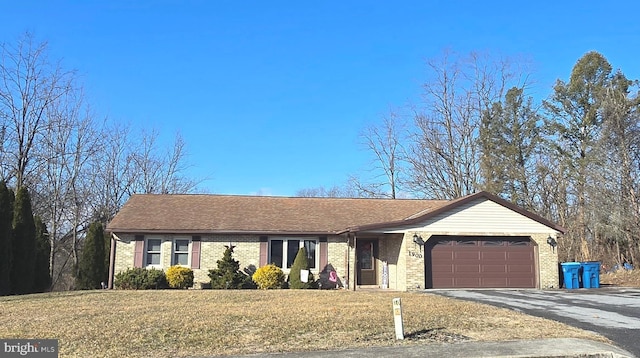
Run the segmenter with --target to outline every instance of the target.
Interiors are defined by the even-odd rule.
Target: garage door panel
[[[534,253],[534,247],[531,243],[529,238],[523,237],[456,237],[444,236],[440,238],[432,238],[430,244],[426,248],[425,273],[427,277],[427,287],[440,288],[506,288],[510,287],[519,288],[533,288],[536,284],[536,277]],[[448,245],[439,245],[439,241],[446,241]]]
[[[454,264],[454,272],[459,273],[479,273],[480,271],[480,265],[475,264],[475,265],[456,264],[455,266]]]
[[[434,279],[433,284],[434,287],[443,288],[456,288],[453,278],[436,278],[438,279]]]
[[[435,264],[432,266],[434,271],[440,273],[440,274],[453,273],[454,271],[454,265],[450,264],[442,265],[435,265]]]
[[[434,256],[434,260],[443,261],[449,261],[454,259],[454,255],[453,251],[449,250],[440,250],[438,251],[434,250],[433,253],[437,254],[435,255]]]
[[[454,256],[453,254],[455,260],[470,260],[468,259],[480,260],[480,252],[476,251],[461,251],[457,252],[454,252]]]
[[[532,266],[530,265],[508,265],[508,272],[511,273],[530,273],[534,272]]]
[[[484,260],[499,260],[503,261],[507,259],[507,253],[503,251],[499,251],[497,252],[493,251],[487,252],[488,251],[485,251],[481,252],[481,259]]]
[[[507,273],[507,265],[500,265],[496,264],[496,265],[489,264],[486,264],[482,265],[482,272],[489,273]]]
[[[477,288],[481,287],[481,285],[480,278],[475,278],[469,277],[465,278],[463,277],[459,277],[454,279],[454,287],[460,287]]]
[[[510,260],[532,260],[533,258],[533,253],[531,252],[508,252],[507,255],[507,259]]]
[[[506,287],[515,288],[529,288],[534,287],[535,283],[533,279],[525,279],[523,278],[517,279],[513,278],[515,279],[509,279],[507,284],[509,285]]]
[[[507,279],[503,277],[498,277],[500,278],[483,278],[481,282],[481,287],[504,288],[508,287],[508,281]]]

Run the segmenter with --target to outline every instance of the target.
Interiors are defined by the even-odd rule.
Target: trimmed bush
[[[315,286],[314,277],[310,271],[307,282],[302,282],[301,277],[301,270],[308,270],[309,268],[307,255],[306,251],[304,247],[301,247],[298,252],[291,267],[289,278],[289,288],[294,289],[305,289],[314,288]]]
[[[280,268],[273,264],[269,264],[262,267],[258,268],[252,277],[253,281],[257,284],[260,289],[275,289],[280,288],[284,285],[285,276],[283,272]]]
[[[114,282],[115,287],[119,289],[128,289],[132,290],[149,289],[160,289],[168,287],[165,275],[162,270],[152,269],[154,268],[148,270],[144,268],[133,268],[116,274]]]
[[[250,282],[251,278],[240,271],[240,262],[232,258],[233,246],[225,246],[227,247],[223,255],[222,259],[217,261],[217,269],[210,269],[208,275],[211,280],[211,288],[216,289],[232,289],[249,288],[248,281]]]
[[[183,266],[175,265],[168,268],[166,274],[167,281],[170,288],[183,289],[188,288],[193,286],[194,278],[194,274],[192,269]]]

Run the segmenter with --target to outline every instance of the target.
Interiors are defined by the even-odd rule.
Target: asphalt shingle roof
[[[419,213],[423,214],[445,206],[450,202],[445,200],[391,199],[306,198],[292,197],[246,196],[193,194],[176,195],[140,194],[133,195],[109,224],[107,230],[113,232],[153,232],[176,233],[185,232],[194,233],[219,232],[242,233],[333,233],[352,227],[405,220]]]

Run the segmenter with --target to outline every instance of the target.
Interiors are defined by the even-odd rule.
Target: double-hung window
[[[292,266],[299,249],[304,247],[307,255],[307,259],[309,264],[309,268],[314,269],[317,267],[317,249],[318,238],[272,238],[269,242],[269,262],[274,264],[279,267],[288,269]]]
[[[178,265],[189,266],[189,249],[190,239],[174,239],[173,244],[172,265]]]
[[[151,239],[147,239],[146,245],[145,266],[161,266],[161,247],[162,239],[153,239],[149,238]]]

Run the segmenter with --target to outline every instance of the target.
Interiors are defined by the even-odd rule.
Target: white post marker
[[[393,311],[395,330],[396,335],[396,339],[403,340],[404,338],[403,320],[402,316],[402,312],[401,299],[399,298],[395,298],[392,300],[393,306]]]

